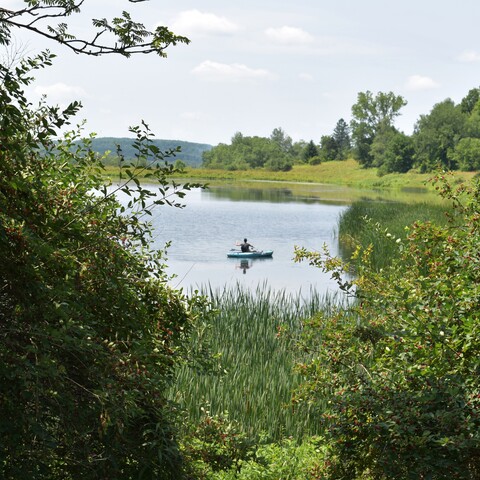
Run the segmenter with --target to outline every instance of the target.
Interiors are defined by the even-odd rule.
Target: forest
[[[342,160],[353,157],[365,168],[376,167],[379,175],[396,172],[405,173],[413,169],[423,173],[439,169],[477,171],[480,167],[480,88],[476,87],[470,90],[458,105],[448,98],[434,105],[429,113],[421,115],[415,125],[413,134],[409,136],[395,128],[395,120],[401,113],[401,109],[407,102],[403,97],[390,92],[359,92],[356,103],[351,107],[352,119],[348,124],[343,118],[339,119],[331,134],[321,136],[319,143],[313,140],[294,142],[282,128],[275,128],[269,138],[259,137],[245,137],[238,131],[232,138],[230,145],[221,144],[203,153],[203,167],[236,170],[263,168],[274,171],[288,171],[295,164],[316,164],[333,160]]]
[[[155,139],[151,142],[161,151],[174,151],[174,155],[166,160],[171,163],[177,163],[181,162],[186,166],[195,168],[201,166],[203,159],[202,154],[212,148],[211,145],[180,140],[171,140]],[[137,152],[134,147],[135,138],[113,137],[94,137],[91,142],[91,147],[93,151],[103,156],[107,153],[103,161],[104,165],[109,165],[114,166],[118,165],[121,156],[126,160],[134,160]]]

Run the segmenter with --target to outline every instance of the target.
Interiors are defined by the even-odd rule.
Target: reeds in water
[[[446,211],[452,211],[449,207],[439,204],[421,203],[405,204],[407,203],[360,201],[354,203],[346,210],[342,214],[339,220],[339,240],[341,254],[345,259],[349,258],[357,245],[364,247],[373,246],[372,260],[374,267],[378,269],[383,268],[390,263],[393,256],[398,253],[394,243],[387,237],[387,233],[396,238],[405,239],[408,233],[405,229],[417,221],[424,222],[429,221],[438,225],[445,225],[447,221]]]
[[[239,422],[246,434],[253,436],[262,434],[271,439],[278,439],[284,436],[294,436],[298,438],[308,433],[315,433],[315,426],[311,424],[306,409],[294,409],[291,403],[292,393],[302,378],[293,370],[297,357],[295,341],[302,329],[302,320],[309,318],[321,309],[328,309],[336,302],[334,298],[321,297],[312,291],[306,298],[299,294],[297,296],[283,292],[274,292],[265,284],[252,291],[239,285],[235,288],[205,292],[211,297],[214,307],[218,312],[209,328],[208,336],[203,330],[202,338],[208,345],[211,352],[218,355],[219,367],[218,373],[206,372],[185,366],[178,372],[178,379],[171,397],[187,410],[192,421],[198,421],[202,414],[201,408],[206,407],[212,415],[228,412],[229,418]],[[199,337],[194,335],[191,342],[199,341]]]

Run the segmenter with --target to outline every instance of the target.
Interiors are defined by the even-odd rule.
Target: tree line
[[[412,169],[427,172],[440,168],[455,170],[474,171],[480,169],[480,87],[471,89],[458,105],[449,98],[434,105],[429,113],[421,115],[415,125],[412,136],[406,134],[395,128],[395,120],[407,102],[403,97],[392,92],[379,92],[375,95],[369,91],[357,93],[357,101],[351,108],[352,118],[348,124],[343,118],[339,119],[331,135],[323,135],[318,143],[302,141],[295,142],[280,128],[275,128],[269,138],[244,136],[238,131],[232,138],[231,145],[221,144],[203,153],[203,166],[207,168],[221,168],[231,170],[242,170],[250,168],[264,168],[275,171],[291,169],[294,164],[305,164],[316,165],[324,161],[341,160],[353,157],[365,168],[377,167],[379,175],[396,172],[404,173]]]

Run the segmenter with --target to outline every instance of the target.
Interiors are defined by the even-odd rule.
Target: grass
[[[451,211],[451,207],[447,207],[443,204],[421,203],[411,204],[391,202],[381,202],[362,201],[354,203],[340,216],[338,229],[341,253],[344,258],[350,257],[354,250],[356,245],[360,245],[365,248],[369,245],[373,245],[372,261],[375,268],[382,268],[388,264],[397,251],[396,238],[405,239],[409,231],[405,228],[417,221],[423,222],[430,221],[439,225],[445,225],[447,221],[446,210]]]
[[[305,189],[304,184],[309,184],[309,194],[314,193],[317,187],[319,196],[324,196],[326,191],[322,186],[329,185],[331,196],[338,195],[339,191],[334,191],[333,187],[345,189],[341,194],[345,194],[348,186],[352,195],[352,188],[357,189],[356,198],[347,199],[353,201],[363,198],[377,199],[380,195],[383,199],[388,193],[389,199],[400,201],[411,201],[412,193],[419,192],[430,192],[432,197],[428,200],[435,202],[438,197],[429,181],[433,174],[423,174],[413,171],[403,174],[398,173],[378,176],[376,168],[364,169],[353,159],[342,161],[333,161],[314,166],[306,165],[294,165],[290,172],[274,172],[262,169],[239,171],[218,170],[197,168],[186,168],[182,175],[176,174],[176,182],[182,180],[213,184],[233,183],[237,186],[243,185],[252,185],[252,181],[263,189],[276,188],[280,185],[288,184],[288,188],[298,190]],[[118,180],[119,172],[118,167],[106,166],[104,176],[114,181]],[[455,172],[456,181],[471,181],[476,172]],[[148,171],[139,169],[138,178],[143,179]]]
[[[283,292],[273,292],[265,285],[252,292],[242,287],[213,291],[209,294],[218,313],[206,334],[205,329],[192,338],[192,344],[199,348],[199,343],[206,342],[212,352],[218,355],[220,367],[216,374],[184,366],[178,373],[177,381],[171,397],[187,410],[191,421],[199,421],[202,415],[201,406],[205,407],[214,415],[227,414],[242,425],[244,432],[253,437],[262,433],[275,440],[291,435],[298,439],[308,433],[314,433],[306,410],[292,408],[291,397],[300,380],[299,375],[293,371],[296,358],[294,342],[302,327],[302,320],[309,317],[319,310],[329,308],[329,302],[313,293],[306,302],[301,296],[292,296]],[[290,333],[279,335],[279,328],[286,328]]]
[[[322,183],[348,186],[366,189],[429,189],[428,181],[433,174],[423,174],[413,171],[403,174],[397,173],[378,176],[376,168],[364,169],[353,159],[342,161],[329,161],[316,166],[304,165],[294,165],[292,170],[288,172],[273,172],[261,169],[241,171],[214,170],[186,168],[184,177],[211,180],[234,180],[238,181],[255,180],[290,182]],[[473,177],[474,172],[459,172],[455,175],[460,179],[469,180]]]

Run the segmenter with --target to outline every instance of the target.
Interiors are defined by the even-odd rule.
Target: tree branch
[[[191,41],[185,37],[176,35],[165,27],[158,27],[153,31],[147,30],[144,25],[133,21],[128,12],[122,12],[122,17],[116,17],[109,21],[105,19],[92,19],[93,26],[97,31],[92,35],[92,39],[78,38],[68,31],[68,24],[64,22],[56,26],[49,25],[48,22],[55,18],[64,18],[80,12],[85,0],[57,0],[54,5],[44,1],[31,7],[14,11],[0,7],[0,25],[4,37],[2,43],[10,43],[10,29],[15,28],[27,30],[63,45],[78,54],[97,56],[108,54],[117,54],[127,57],[140,53],[145,54],[156,53],[162,57],[166,57],[165,51],[169,46],[181,43],[187,44]],[[99,41],[108,33],[115,37],[110,41]],[[127,0],[131,3],[140,3],[148,0]],[[42,26],[41,22],[45,22],[46,26]]]

